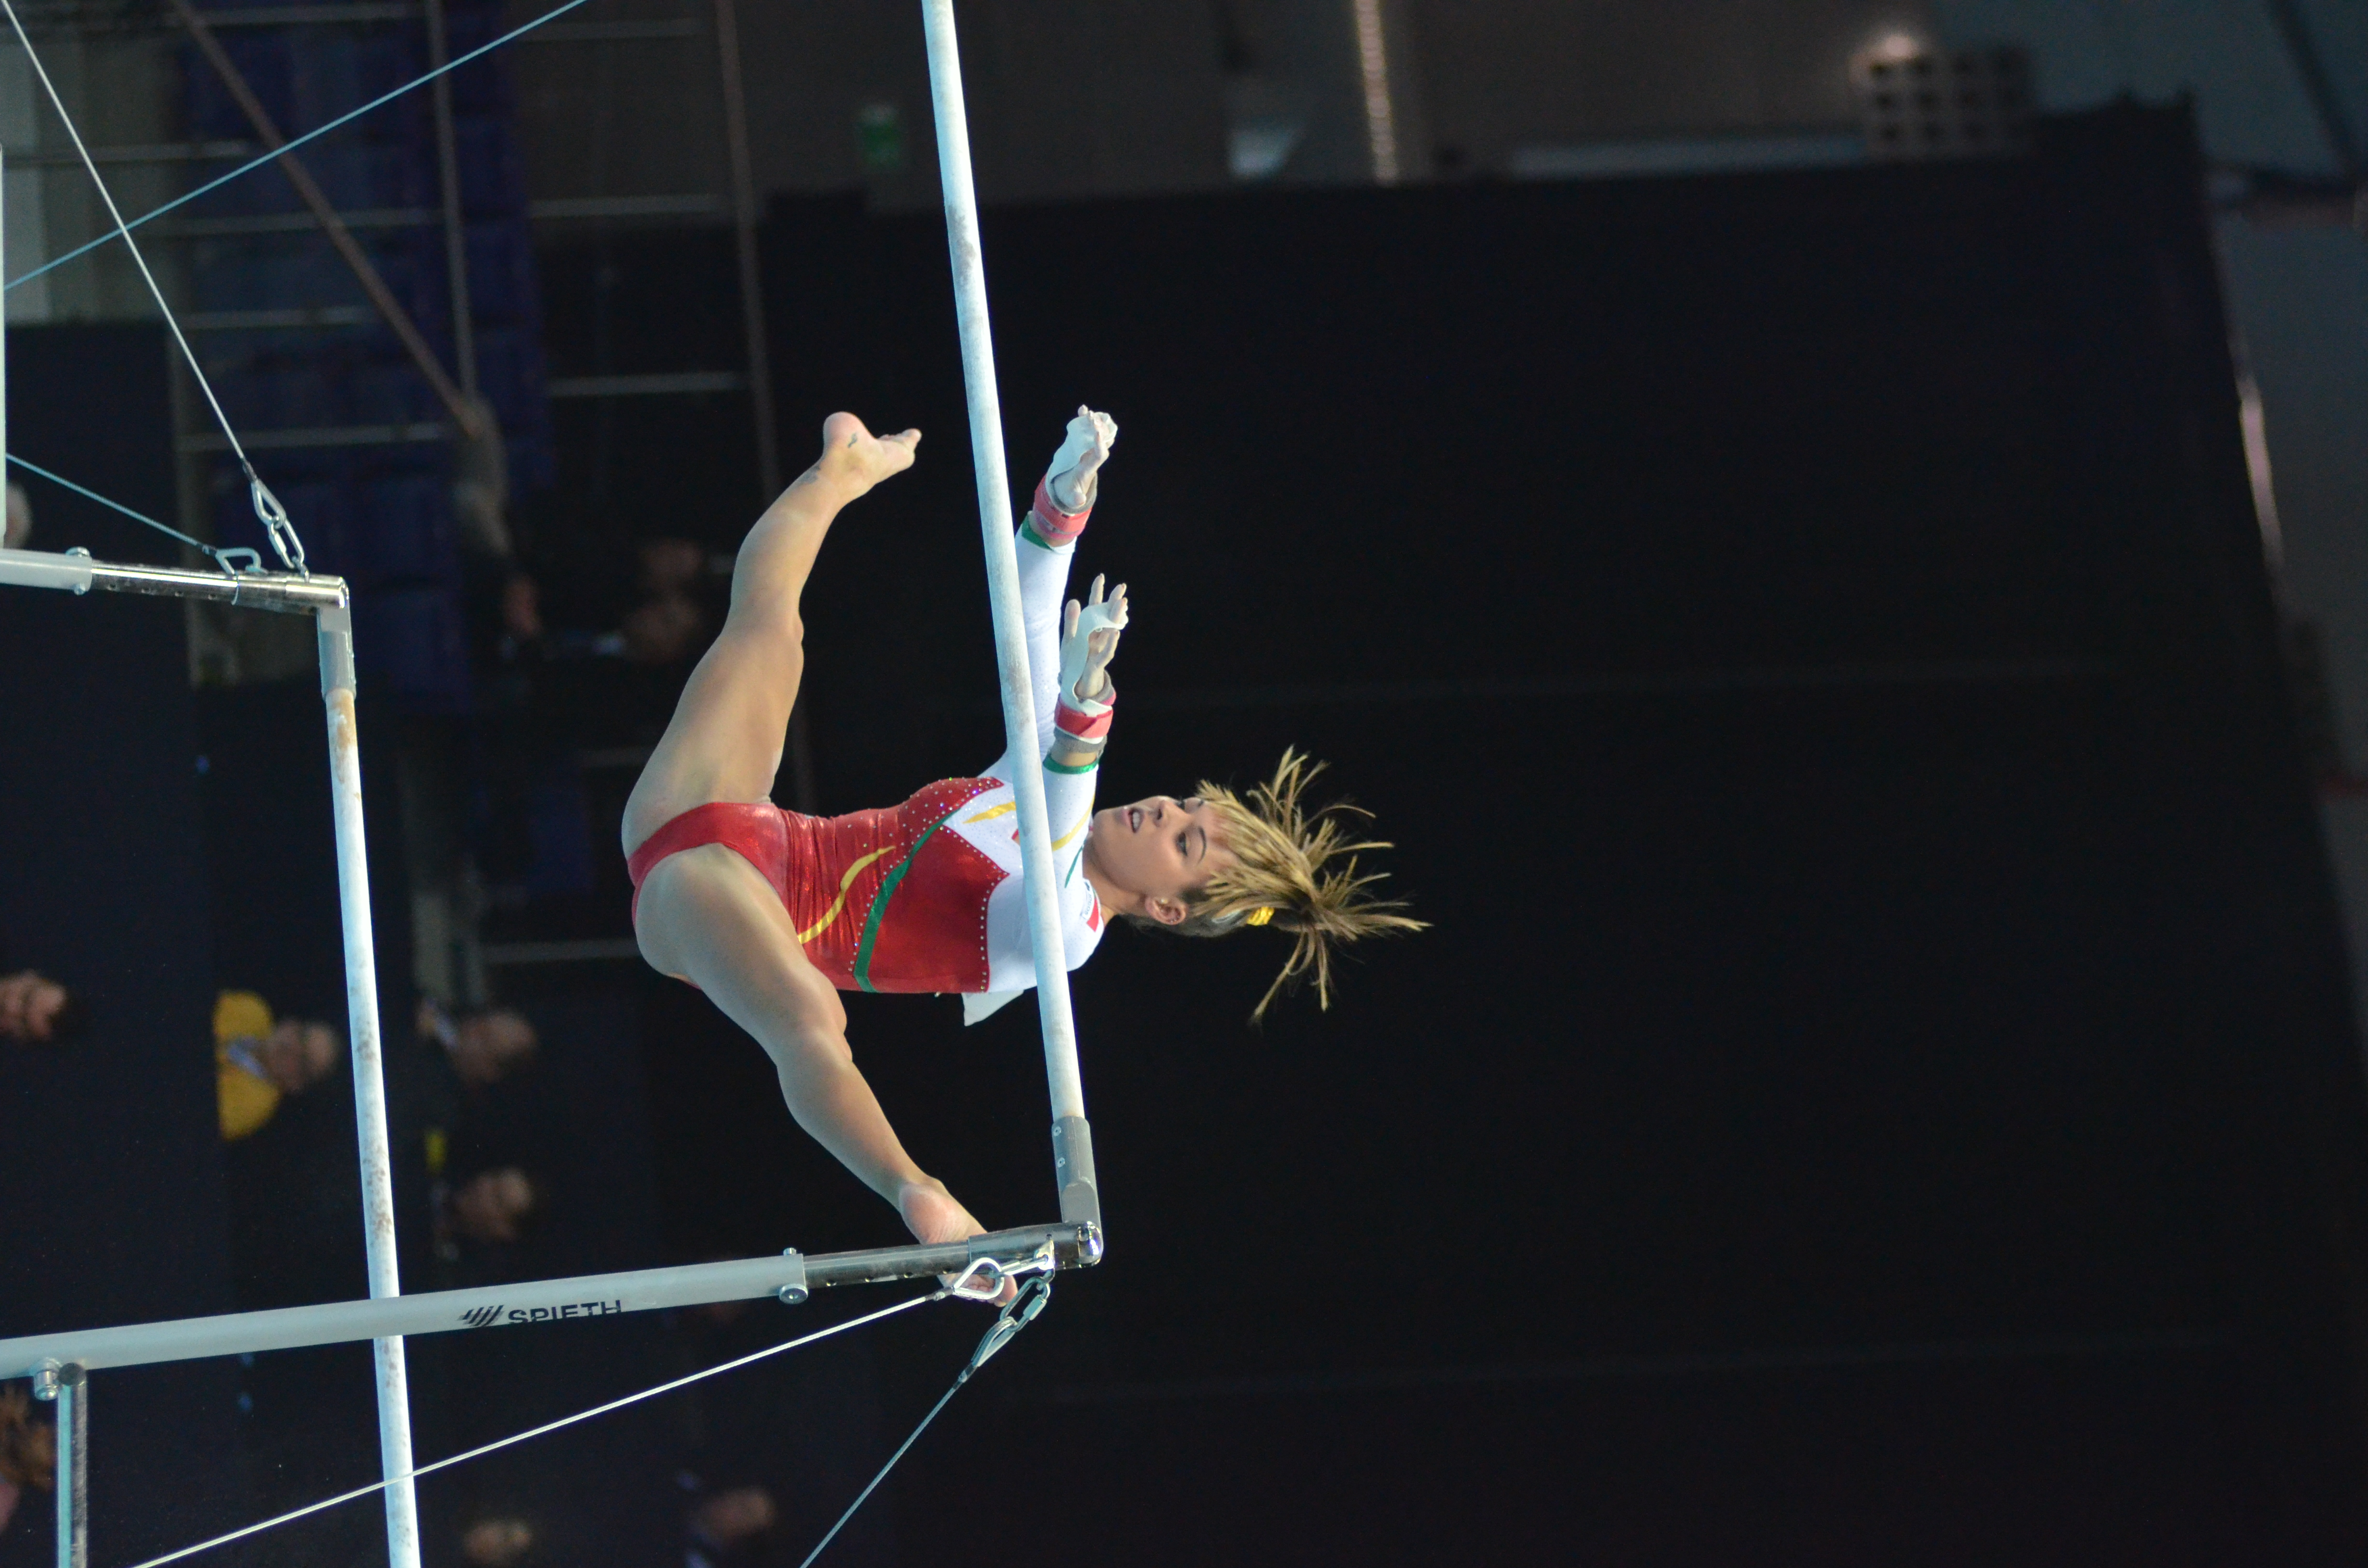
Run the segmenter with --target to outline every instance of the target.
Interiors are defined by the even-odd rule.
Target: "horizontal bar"
[[[450,430],[444,424],[425,422],[413,424],[268,429],[243,433],[243,443],[250,450],[355,447],[434,442],[448,438]],[[179,437],[176,449],[184,455],[230,451],[228,439],[216,432]]]
[[[673,216],[715,216],[725,212],[724,203],[717,196],[700,194],[550,199],[529,201],[527,215],[533,220],[559,220]]]
[[[309,577],[285,573],[228,574],[219,570],[197,570],[99,562],[85,554],[0,550],[0,584],[65,590],[80,595],[93,589],[142,596],[195,599],[243,607],[302,613],[345,607],[348,602],[347,585],[339,577],[319,574]]]
[[[962,1242],[933,1245],[924,1244],[810,1256],[805,1259],[808,1285],[814,1290],[957,1273],[983,1257],[1016,1263],[1049,1244],[1053,1248],[1056,1266],[1064,1270],[1097,1266],[1102,1259],[1105,1244],[1097,1222],[1065,1222],[986,1233]]]
[[[482,961],[490,966],[509,967],[558,962],[639,960],[640,950],[635,937],[494,943],[483,946],[480,955]]]
[[[187,312],[178,318],[185,331],[228,331],[328,328],[375,324],[381,319],[376,311],[367,306],[320,306],[304,308]]]
[[[988,1233],[962,1243],[877,1249],[803,1257],[793,1251],[768,1257],[391,1297],[0,1339],[0,1378],[28,1376],[49,1361],[100,1369],[463,1330],[545,1324],[779,1295],[794,1302],[813,1290],[956,1273],[982,1258],[1019,1264],[1049,1245],[1059,1268],[1090,1267],[1103,1256],[1099,1231],[1092,1225],[1059,1224]]]
[[[674,395],[741,392],[746,388],[746,378],[737,371],[713,371],[557,378],[547,382],[547,394],[553,398],[596,398],[650,395]]]
[[[758,1298],[807,1289],[803,1258],[793,1252],[780,1256],[329,1303],[0,1340],[0,1368],[9,1376],[24,1376],[46,1361],[77,1362],[95,1369],[477,1328],[565,1321],[626,1312]]]
[[[284,213],[178,220],[156,225],[150,233],[160,237],[188,240],[267,234],[317,232],[320,222],[308,211]],[[423,207],[354,210],[339,214],[347,228],[355,230],[386,230],[439,225],[443,217],[438,210]]]
[[[632,41],[699,37],[706,30],[695,17],[666,20],[551,23],[518,40],[522,43],[551,43],[600,41]]]

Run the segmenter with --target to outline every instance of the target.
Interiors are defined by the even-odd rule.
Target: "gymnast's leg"
[[[713,844],[675,854],[653,869],[641,890],[638,924],[644,956],[660,970],[688,979],[762,1045],[776,1065],[784,1099],[798,1124],[875,1192],[896,1207],[916,1237],[927,1243],[951,1242],[978,1233],[982,1228],[962,1206],[908,1156],[852,1058],[845,1035],[846,1015],[833,984],[803,956],[790,916],[768,884],[736,852]]]
[[[908,1157],[854,1062],[845,1039],[845,1015],[834,987],[805,957],[787,912],[762,876],[734,851],[711,844],[673,855],[651,869],[639,892],[635,927],[643,957],[663,972],[689,980],[760,1043],[775,1062],[785,1099],[799,1124],[899,1211],[918,1239],[936,1244],[979,1233],[978,1221]],[[799,599],[830,523],[843,506],[910,464],[919,432],[874,438],[853,415],[839,413],[825,424],[825,453],[760,518],[739,551],[726,625],[693,673],[665,735],[637,782],[626,811],[622,837],[628,854],[677,814],[713,801],[755,802],[768,800],[803,667]]]
[[[803,631],[799,600],[827,531],[841,507],[911,464],[919,432],[876,438],[852,415],[841,412],[825,422],[824,454],[760,516],[738,553],[726,623],[692,673],[667,729],[632,791],[622,824],[623,847],[629,855],[667,821],[696,807],[716,802],[751,803],[768,800],[803,673]]]

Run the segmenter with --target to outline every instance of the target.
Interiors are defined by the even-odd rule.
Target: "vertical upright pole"
[[[400,1290],[356,709],[356,679],[350,608],[342,607],[317,612],[319,652],[327,717],[333,801],[370,1290],[373,1299],[399,1295]],[[413,1466],[404,1340],[374,1340],[382,1469],[384,1477],[407,1476]],[[415,1484],[406,1479],[394,1482],[384,1490],[391,1568],[420,1568]]]
[[[87,1376],[77,1363],[59,1369],[54,1385],[56,1432],[54,1479],[58,1568],[87,1568],[87,1463],[88,1432]]]
[[[0,508],[5,508],[5,488],[7,479],[6,455],[7,449],[5,304],[0,304]],[[0,263],[4,263],[6,255],[5,201],[5,151],[0,149]],[[5,533],[5,517],[0,516],[0,533]]]
[[[952,0],[923,0],[929,73],[1004,715],[1011,756],[1024,759],[1034,753],[1036,723],[1014,540],[1016,521],[1009,491]],[[1099,1220],[1066,969],[1055,871],[1041,771],[1025,766],[1014,769],[1026,898],[1054,1127],[1053,1137],[1063,1221]]]

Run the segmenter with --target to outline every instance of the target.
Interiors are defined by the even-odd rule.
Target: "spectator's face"
[[[648,601],[628,614],[620,628],[630,660],[644,665],[662,666],[681,662],[699,651],[708,628],[705,614],[688,597],[669,597]]]
[[[51,1039],[54,1021],[66,1006],[68,994],[63,986],[35,972],[28,971],[0,979],[0,1038],[18,1040],[45,1041]]]
[[[683,594],[700,579],[706,567],[706,551],[695,542],[678,539],[662,539],[644,541],[640,551],[643,572],[643,585],[646,591],[661,597]]]
[[[772,1528],[777,1518],[776,1504],[765,1487],[750,1486],[717,1494],[702,1501],[692,1514],[692,1527],[709,1540],[723,1548],[735,1547]]]
[[[481,1173],[454,1193],[452,1210],[455,1222],[462,1233],[479,1242],[506,1243],[517,1240],[520,1224],[534,1210],[535,1195],[532,1184],[521,1170],[512,1167]]]
[[[449,1051],[454,1069],[466,1083],[482,1085],[499,1081],[533,1055],[539,1040],[533,1027],[520,1014],[506,1008],[472,1016],[460,1022]]]
[[[543,637],[545,627],[541,614],[539,586],[534,578],[520,574],[505,582],[501,598],[502,623],[505,632],[522,641],[532,641]]]
[[[509,1517],[484,1518],[469,1528],[462,1539],[462,1556],[472,1568],[508,1568],[526,1555],[535,1544],[534,1529],[525,1520]]]
[[[267,1075],[284,1094],[301,1094],[326,1074],[336,1062],[342,1049],[336,1032],[324,1023],[290,1019],[278,1022],[257,1053]]]

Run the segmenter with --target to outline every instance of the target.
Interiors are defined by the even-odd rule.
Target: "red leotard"
[[[767,879],[790,914],[807,956],[839,989],[902,993],[984,992],[987,985],[986,915],[988,897],[1007,873],[955,834],[936,831],[957,808],[996,785],[993,779],[940,779],[897,806],[822,819],[763,803],[714,803],[696,808],[666,823],[629,858],[628,869],[637,892],[651,869],[673,853],[712,843],[733,849]]]

